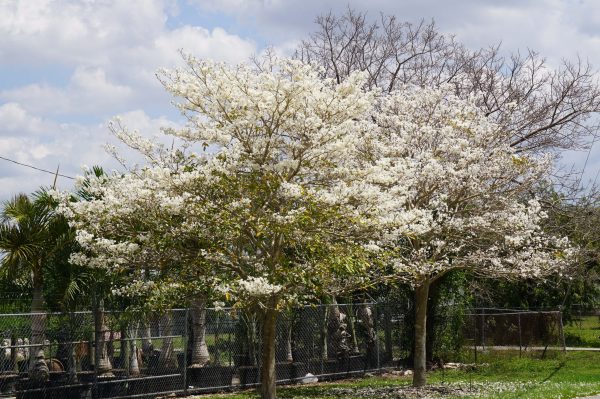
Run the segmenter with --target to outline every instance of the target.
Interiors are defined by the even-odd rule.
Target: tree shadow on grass
[[[535,384],[528,388],[527,388],[521,393],[516,396],[518,398],[528,393],[532,390],[551,380],[565,365],[565,361],[561,361],[555,369],[547,376],[541,381],[539,383]]]

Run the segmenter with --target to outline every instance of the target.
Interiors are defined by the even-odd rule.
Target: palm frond
[[[28,197],[24,194],[17,194],[11,199],[3,202],[2,212],[0,214],[3,223],[19,223],[19,221],[22,221],[32,214],[33,207],[31,202]]]

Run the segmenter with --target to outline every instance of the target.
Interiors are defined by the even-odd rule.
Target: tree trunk
[[[96,344],[95,352],[96,360],[98,366],[97,371],[98,377],[111,377],[115,375],[112,372],[112,365],[108,353],[108,349],[106,343],[106,336],[108,332],[108,327],[106,326],[104,314],[104,301],[100,300],[96,309],[95,314]]]
[[[248,337],[248,354],[250,362],[249,365],[258,365],[258,349],[257,345],[258,337],[258,332],[257,330],[258,322],[256,319],[255,315],[251,315],[248,319],[249,320],[248,324],[249,328]]]
[[[348,324],[349,333],[352,339],[352,354],[359,354],[360,352],[358,344],[358,340],[355,325],[355,313],[353,305],[349,304],[347,307],[347,317],[348,321],[347,326]]]
[[[140,363],[138,357],[137,339],[131,339],[127,344],[129,347],[129,359],[127,360],[129,364],[129,375],[134,377],[140,375]],[[140,323],[138,321],[134,326],[132,322],[127,329],[127,338],[136,338],[138,333]]]
[[[277,311],[273,308],[270,307],[263,312],[262,323],[262,336],[261,377],[260,375],[261,382],[260,389],[261,399],[275,399],[276,397],[275,353],[276,331],[276,323]]]
[[[373,312],[370,306],[366,304],[362,304],[358,309],[357,313],[365,329],[366,347],[366,354],[368,361],[369,366],[373,366],[377,365],[377,355],[376,340],[375,321],[373,316]]]
[[[114,363],[114,351],[115,353],[114,346],[114,331],[111,329],[109,332],[108,341],[106,342],[107,352],[108,359],[110,360],[111,364]]]
[[[137,339],[133,339],[128,342],[129,346],[129,360],[128,358],[129,366],[129,376],[140,376],[140,371],[138,358]],[[128,330],[128,335],[127,333],[128,338],[135,338],[138,328],[130,326]]]
[[[288,316],[287,320],[286,343],[286,360],[291,363],[294,361],[293,354],[293,347],[292,343],[293,333],[293,315],[291,312]]]
[[[341,312],[335,298],[333,298],[333,302],[330,308],[328,324],[329,346],[328,352],[330,357],[333,353],[338,359],[344,358],[348,358],[350,352],[350,348],[347,341],[348,336],[346,320],[347,316]]]
[[[151,322],[148,317],[146,320],[142,321],[142,328],[140,336],[141,340],[142,353],[143,353],[146,363],[148,363],[148,359],[150,358],[152,354],[154,349],[152,341],[149,337],[153,336],[152,335]],[[149,280],[150,271],[148,269],[144,269],[144,276],[145,280]]]
[[[385,303],[383,307],[384,337],[385,355],[384,357],[387,362],[393,360],[393,345],[392,330],[393,326],[392,321],[392,315],[389,304]]]
[[[415,296],[415,324],[414,357],[414,363],[413,386],[418,387],[423,387],[426,383],[426,342],[427,320],[427,310],[429,286],[429,282],[426,278],[420,285],[416,287]]]
[[[209,362],[210,358],[205,338],[206,326],[206,304],[207,302],[205,297],[201,297],[193,300],[191,304],[192,334],[192,340],[191,367],[201,367],[205,365]]]
[[[40,358],[44,359],[44,354],[43,345],[45,337],[46,320],[46,316],[44,313],[44,302],[43,285],[41,279],[34,277],[33,296],[31,307],[32,318],[31,323],[31,345],[41,345],[39,346],[32,346],[31,351],[32,359]],[[30,362],[30,366],[32,366],[34,362]]]
[[[147,358],[150,357],[153,351],[153,344],[150,338],[152,336],[151,325],[149,320],[145,320],[141,322],[142,325],[140,335],[143,355]]]
[[[174,359],[173,352],[173,339],[169,336],[172,336],[172,321],[173,323],[172,315],[168,310],[160,319],[161,336],[167,336],[163,340],[161,349],[159,357],[159,365],[164,368],[174,368],[176,364]]]
[[[37,346],[32,346],[30,351],[29,366],[30,377],[34,380],[39,381],[46,381],[49,377],[49,371],[45,361],[45,356],[43,348],[46,326],[46,315],[44,312],[44,306],[43,281],[42,277],[35,273],[33,277],[33,298],[31,304],[31,344]]]
[[[139,356],[139,351],[135,339],[129,342],[130,347],[130,351],[129,368],[130,376],[136,377],[141,374],[140,369],[140,364],[141,360]]]

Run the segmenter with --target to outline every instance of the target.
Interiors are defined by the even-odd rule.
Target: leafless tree
[[[422,21],[416,24],[398,21],[394,16],[381,15],[375,22],[369,22],[366,14],[349,9],[344,15],[325,14],[316,18],[317,29],[297,49],[296,58],[308,63],[323,67],[325,75],[340,81],[354,70],[366,71],[370,88],[376,86],[387,92],[399,89],[404,85],[435,86],[450,84],[459,96],[478,94],[480,104],[499,125],[511,133],[511,145],[521,151],[579,149],[588,146],[599,127],[599,120],[595,115],[600,109],[600,89],[595,72],[590,64],[582,59],[564,60],[556,67],[549,66],[544,58],[534,51],[504,55],[499,45],[474,50],[466,48],[452,36],[440,33],[434,22]]]

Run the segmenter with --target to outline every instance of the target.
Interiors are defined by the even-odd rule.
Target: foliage
[[[586,312],[581,312],[584,314],[578,314],[578,312],[574,311],[571,321],[564,326],[565,344],[569,347],[585,347],[600,348],[600,317],[597,315],[590,315]]]
[[[428,360],[444,362],[448,359],[461,360],[461,354],[465,340],[465,324],[468,318],[464,315],[472,308],[472,295],[468,288],[468,282],[471,277],[469,272],[458,270],[447,274],[436,283],[437,287],[430,291],[430,298],[428,312],[430,320],[427,333],[429,343],[427,353]]]
[[[0,229],[0,249],[4,254],[1,259],[3,278],[9,292],[30,292],[36,280],[41,282],[49,309],[58,310],[72,309],[79,296],[88,285],[81,268],[71,265],[68,261],[71,252],[75,249],[74,232],[64,217],[54,212],[57,204],[44,188],[31,197],[21,194],[4,204]]]
[[[477,303],[481,306],[536,309],[543,308],[562,309],[564,323],[571,321],[574,316],[573,312],[582,309],[593,309],[599,306],[598,300],[600,291],[599,274],[600,269],[598,257],[600,246],[600,233],[597,228],[600,215],[598,204],[600,197],[592,186],[586,194],[579,191],[570,194],[566,191],[558,191],[546,184],[536,188],[544,210],[548,215],[543,224],[544,230],[553,234],[567,236],[571,242],[579,248],[577,261],[568,271],[542,279],[528,279],[512,282],[494,282],[486,280],[475,280],[471,284],[476,296]]]

